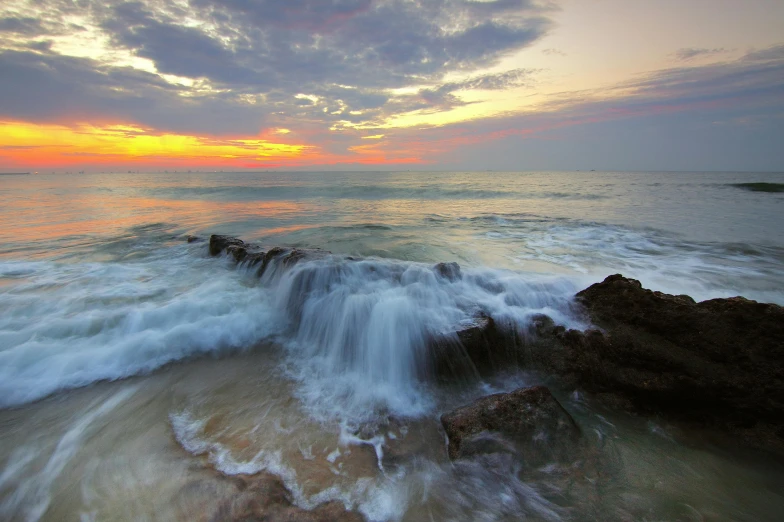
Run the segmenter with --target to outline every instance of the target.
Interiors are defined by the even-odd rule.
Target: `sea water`
[[[784,194],[750,189],[742,183],[782,183],[782,174],[545,172],[540,173],[400,172],[247,173],[58,174],[0,178],[0,505],[0,518],[15,520],[195,520],[232,491],[223,477],[265,470],[281,476],[302,508],[337,499],[373,520],[771,520],[784,509],[784,500],[776,485],[784,476],[781,466],[706,446],[702,438],[656,422],[608,411],[551,381],[563,405],[578,419],[591,449],[571,464],[521,470],[516,462],[447,462],[438,414],[486,394],[550,379],[521,370],[450,386],[436,384],[429,369],[428,339],[455,331],[482,311],[508,330],[525,333],[532,317],[543,313],[572,328],[589,326],[572,299],[577,291],[615,272],[639,279],[646,287],[702,299],[735,295],[784,305]],[[205,242],[185,242],[188,234],[206,238],[212,233],[235,235],[264,247],[293,246],[324,249],[324,255],[259,277],[226,257],[209,257]],[[441,261],[459,263],[464,276],[456,282],[439,276],[431,267]]]

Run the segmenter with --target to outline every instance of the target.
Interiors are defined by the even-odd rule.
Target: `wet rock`
[[[236,262],[240,263],[245,259],[248,254],[247,250],[245,246],[235,245],[230,245],[225,249],[227,254],[232,256]]]
[[[333,501],[322,504],[310,511],[294,506],[292,496],[280,478],[268,473],[261,473],[253,476],[235,476],[237,493],[221,504],[212,516],[207,519],[211,522],[329,522],[335,521],[361,522],[365,519],[358,513],[347,511],[342,503]]]
[[[443,262],[435,265],[434,268],[435,272],[444,278],[450,281],[456,281],[462,279],[461,269],[458,263],[454,262],[444,263]]]
[[[512,392],[490,395],[441,416],[441,422],[449,440],[448,453],[452,460],[483,453],[510,452],[513,448],[531,463],[561,458],[579,441],[580,431],[575,422],[545,386],[518,389]]]
[[[469,458],[481,455],[498,454],[507,454],[516,455],[518,451],[514,444],[510,441],[505,439],[502,435],[488,431],[483,431],[477,434],[462,438],[459,451],[459,458]]]
[[[196,236],[192,235],[189,235],[185,238],[188,243],[200,242],[203,240],[202,239]]]
[[[490,375],[498,371],[507,371],[511,368],[519,366],[525,361],[522,339],[519,332],[505,330],[499,327],[493,318],[480,311],[471,320],[456,326],[455,331],[430,340],[429,347],[433,360],[434,375],[441,380],[461,379]]]
[[[254,253],[246,253],[241,262],[244,266],[252,267],[261,263],[263,263],[264,257],[265,259],[266,253],[264,252],[256,252]]]
[[[275,247],[265,252],[254,251],[252,246],[237,238],[223,235],[211,235],[209,245],[210,255],[216,256],[224,252],[229,255],[238,263],[247,266],[261,265],[256,273],[260,278],[272,265],[284,268],[291,268],[300,261],[306,259],[313,259],[325,256],[328,252],[317,249],[306,249],[279,247]]]
[[[505,349],[503,340],[497,331],[495,323],[492,318],[482,313],[479,313],[468,322],[458,325],[455,331],[433,339],[429,343],[430,352],[433,358],[433,366],[436,377],[442,379],[460,378],[468,376],[477,376],[495,369],[499,369],[509,363],[509,355]]]
[[[784,418],[784,308],[776,305],[759,303],[739,297],[711,300],[698,303],[688,296],[666,294],[645,289],[638,281],[615,274],[576,295],[597,328],[583,332],[560,328],[542,321],[538,328],[541,339],[552,341],[542,343],[531,362],[550,372],[559,373],[574,385],[596,394],[615,398],[612,402],[629,404],[636,410],[655,413],[701,426],[720,427],[739,434],[756,445],[784,447],[784,437],[775,435]]]
[[[214,256],[218,255],[231,246],[236,247],[246,247],[246,244],[240,239],[228,236],[220,235],[210,235],[209,248],[210,255]]]
[[[302,249],[296,248],[274,247],[264,254],[261,260],[261,266],[258,271],[258,275],[261,276],[272,266],[280,267],[285,269],[290,268],[297,264],[300,260],[321,258],[330,253],[325,251],[317,249]]]

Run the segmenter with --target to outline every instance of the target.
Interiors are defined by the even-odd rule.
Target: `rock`
[[[236,262],[240,263],[246,258],[247,254],[247,250],[245,246],[233,245],[229,245],[225,250],[227,254],[232,256]]]
[[[237,494],[222,503],[212,516],[207,519],[211,522],[329,522],[337,521],[354,522],[361,522],[365,519],[358,513],[347,511],[341,503],[333,501],[322,504],[311,510],[306,510],[293,505],[291,494],[285,486],[280,478],[268,473],[261,473],[253,476],[241,475],[235,478]]]
[[[266,253],[264,252],[257,252],[253,253],[246,253],[241,262],[244,265],[250,267],[254,266],[258,264],[263,263]]]
[[[211,235],[209,245],[209,251],[211,255],[216,256],[224,252],[233,257],[236,262],[248,266],[261,265],[256,273],[259,277],[265,273],[270,265],[278,266],[289,269],[301,260],[322,257],[329,252],[316,249],[307,249],[275,247],[266,252],[251,252],[252,246],[237,238],[221,235]]]
[[[537,329],[543,341],[530,362],[551,373],[561,374],[573,385],[606,397],[615,397],[612,402],[630,404],[635,410],[660,414],[668,418],[704,427],[719,428],[741,435],[755,446],[784,446],[784,308],[776,305],[759,303],[739,297],[712,300],[696,303],[690,296],[665,294],[644,289],[639,281],[615,274],[577,294],[577,299],[598,328],[582,332],[560,328],[542,322]]]
[[[216,256],[231,246],[238,247],[245,247],[246,245],[242,240],[233,237],[221,235],[210,235],[209,250],[211,256]]]
[[[521,388],[512,392],[490,395],[441,416],[441,422],[449,440],[448,451],[450,459],[457,459],[485,452],[507,452],[514,448],[528,461],[532,463],[560,458],[579,442],[580,430],[572,418],[557,401],[546,387],[538,386],[529,388]]]
[[[656,336],[716,362],[747,365],[761,362],[767,364],[784,361],[784,308],[777,305],[759,303],[739,297],[711,300],[697,303],[689,296],[675,296],[643,289],[639,281],[625,278],[620,275],[613,275],[577,294],[578,301],[583,304],[596,324],[608,328],[615,328],[622,325],[636,328],[648,334]]]
[[[468,322],[458,325],[455,331],[434,339],[430,340],[430,352],[434,358],[433,365],[435,375],[441,379],[481,375],[507,366],[515,361],[515,353],[508,345],[502,334],[498,332],[494,320],[489,316],[480,312]]]
[[[197,236],[189,235],[186,237],[186,241],[189,243],[199,242],[203,240]]]
[[[500,434],[487,431],[483,431],[479,433],[465,438],[461,441],[459,453],[459,458],[469,458],[482,455],[495,454],[504,454],[517,455],[518,451],[514,444],[506,439]]]
[[[455,262],[445,263],[442,262],[435,265],[434,270],[437,274],[446,279],[453,282],[462,279],[461,269],[458,263]]]
[[[270,266],[280,267],[285,269],[290,268],[297,264],[300,260],[321,258],[330,253],[317,249],[302,249],[296,248],[274,247],[265,253],[261,262],[261,266],[258,271],[258,275],[261,276],[268,270]]]

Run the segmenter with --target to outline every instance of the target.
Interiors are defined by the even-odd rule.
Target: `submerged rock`
[[[434,268],[435,272],[442,277],[450,281],[456,281],[462,279],[461,269],[458,263],[454,262],[445,263],[443,262],[435,265]]]
[[[363,522],[364,518],[360,514],[346,510],[342,503],[334,501],[321,504],[310,511],[294,506],[291,494],[280,478],[268,473],[261,473],[253,476],[236,476],[237,494],[222,503],[207,520],[214,522],[329,522],[337,521],[346,522]]]
[[[199,242],[202,241],[202,238],[193,235],[189,235],[186,237],[186,241],[189,243]]]
[[[490,395],[441,416],[441,421],[448,438],[448,454],[452,460],[484,453],[496,453],[517,452],[530,462],[539,462],[561,458],[578,442],[581,430],[544,385],[527,388],[521,388],[512,392]]]
[[[660,413],[672,418],[702,425],[721,427],[743,434],[751,443],[784,445],[784,308],[777,305],[759,303],[739,297],[712,300],[696,303],[690,296],[665,294],[644,289],[640,282],[620,275],[613,275],[577,294],[577,298],[598,329],[585,331],[565,330],[542,320],[538,329],[542,339],[553,341],[541,343],[531,363],[547,371],[562,374],[574,385],[640,411]]]

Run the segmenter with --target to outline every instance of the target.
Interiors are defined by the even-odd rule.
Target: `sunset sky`
[[[0,9],[0,171],[315,169],[454,169],[784,170],[784,0],[255,0],[144,0],[137,2],[85,0],[4,0]]]

